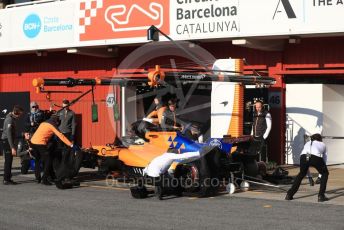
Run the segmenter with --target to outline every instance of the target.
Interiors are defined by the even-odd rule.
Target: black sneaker
[[[73,182],[68,178],[64,178],[66,179],[62,180],[62,183],[63,189],[69,189],[73,188]]]
[[[56,180],[55,182],[55,186],[59,189],[64,189],[63,184],[62,186],[62,181],[60,180]]]
[[[318,202],[322,202],[329,201],[329,198],[324,195],[320,195],[322,196],[318,196]]]
[[[288,194],[285,196],[285,200],[289,200],[287,201],[293,200],[293,196],[292,196]]]
[[[155,186],[155,194],[158,199],[161,200],[163,199],[163,191],[161,190],[163,190],[161,186]]]
[[[71,184],[72,182],[73,186],[79,187],[80,185],[80,181],[79,181],[75,179],[71,179]]]
[[[315,182],[315,184],[320,184],[321,183],[321,179],[322,178],[318,177]]]
[[[44,185],[50,186],[53,185],[52,183],[47,180],[43,180],[41,183]]]
[[[17,183],[12,180],[6,181],[5,179],[3,182],[4,185],[17,185]]]
[[[178,187],[174,189],[174,194],[178,197],[182,197],[183,195],[183,190],[185,190],[181,187]]]

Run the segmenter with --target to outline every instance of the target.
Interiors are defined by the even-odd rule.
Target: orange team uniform
[[[162,118],[163,114],[167,108],[168,107],[164,106],[159,108],[158,109],[151,112],[147,117],[148,118],[153,119],[153,123],[157,125],[162,123]]]
[[[31,143],[37,145],[46,145],[50,139],[53,135],[54,134],[62,141],[67,145],[70,146],[73,144],[60,132],[51,124],[46,122],[42,122],[34,134],[31,139]]]

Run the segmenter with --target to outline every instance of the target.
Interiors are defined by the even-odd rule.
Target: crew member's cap
[[[176,101],[171,99],[168,101],[168,105],[176,105]]]
[[[38,106],[37,102],[33,101],[30,103],[30,107],[32,108],[35,107],[39,107]]]
[[[60,124],[60,118],[58,114],[57,113],[53,113],[47,121],[49,123],[53,124],[55,126],[59,126]]]
[[[49,119],[56,121],[60,120],[60,118],[58,114],[57,113],[53,113],[53,115],[52,113]]]
[[[69,100],[65,99],[61,102],[64,104],[68,105],[70,103]]]
[[[321,134],[317,133],[315,135],[314,133],[311,137],[311,140],[314,141],[315,140],[321,142],[322,142],[322,138]]]
[[[262,99],[257,99],[253,102],[255,103],[259,103],[264,104],[264,103]]]

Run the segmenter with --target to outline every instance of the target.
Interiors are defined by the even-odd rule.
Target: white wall
[[[286,113],[287,117],[286,136],[286,143],[287,155],[286,164],[299,164],[299,156],[304,144],[304,134],[309,135],[315,133],[321,133],[323,126],[323,84],[287,84],[286,89]]]
[[[286,91],[286,111],[287,115],[286,134],[286,143],[287,155],[286,164],[299,164],[299,155],[303,147],[304,141],[304,134],[311,135],[309,134],[320,133],[325,136],[324,141],[326,143],[328,150],[328,164],[335,164],[344,163],[344,139],[332,139],[326,138],[326,136],[337,137],[344,137],[344,85],[305,84],[287,84]]]
[[[323,92],[323,109],[324,113],[323,132],[323,136],[344,137],[344,85],[324,85]],[[328,164],[344,163],[344,140],[338,139],[324,139],[328,149]]]

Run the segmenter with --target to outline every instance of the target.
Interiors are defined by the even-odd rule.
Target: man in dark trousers
[[[70,102],[67,100],[63,100],[62,106],[64,109],[60,111],[59,111],[58,115],[61,122],[59,127],[58,128],[61,133],[71,141],[74,142],[75,138],[76,124],[75,118],[75,114],[69,107]]]
[[[41,123],[39,127],[34,134],[31,139],[32,148],[33,148],[36,159],[41,158],[43,162],[43,170],[44,170],[42,178],[42,184],[47,185],[51,185],[51,182],[47,179],[50,175],[52,168],[52,160],[51,155],[48,149],[47,144],[54,134],[66,145],[73,148],[74,146],[71,141],[67,138],[60,132],[56,129],[59,125],[59,117],[54,114],[46,121]],[[40,167],[35,167],[36,179],[40,174]]]
[[[322,175],[321,178],[320,187],[318,195],[318,202],[323,202],[329,200],[325,195],[325,194],[329,172],[325,163],[327,159],[327,150],[326,146],[322,141],[322,136],[319,134],[315,134],[311,136],[311,140],[306,143],[301,153],[300,162],[300,171],[294,181],[292,187],[288,191],[285,200],[292,200],[294,195],[298,190],[302,180],[306,175],[310,166],[315,167],[318,172]]]
[[[264,147],[266,139],[267,139],[271,130],[272,121],[271,114],[263,109],[263,102],[259,100],[255,102],[255,111],[254,113],[252,130],[251,134],[253,135],[253,142],[256,147],[257,152],[261,158],[265,159],[266,161],[266,156],[262,156],[262,151]]]
[[[12,168],[13,156],[16,156],[16,147],[15,143],[16,133],[17,132],[16,127],[16,120],[23,114],[23,110],[20,106],[16,105],[15,105],[12,112],[9,113],[6,117],[4,121],[3,128],[3,132],[1,138],[3,149],[4,159],[5,157],[4,166],[4,177],[3,184],[6,185],[10,185],[17,184],[11,179],[12,175],[11,172]]]

